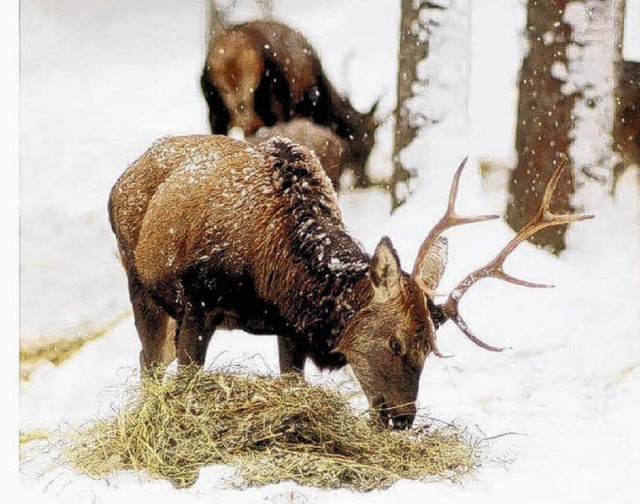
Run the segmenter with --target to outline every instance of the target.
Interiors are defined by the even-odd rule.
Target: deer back
[[[137,161],[130,166],[113,188],[110,200],[111,221],[126,267],[149,288],[175,284],[185,272],[199,265],[213,264],[216,270],[232,276],[250,275],[259,290],[267,294],[271,271],[278,267],[285,272],[292,272],[292,257],[295,253],[293,235],[299,235],[300,217],[306,215],[329,221],[331,225],[342,227],[336,196],[316,157],[303,148],[278,137],[257,147],[223,136],[191,136],[160,139]]]

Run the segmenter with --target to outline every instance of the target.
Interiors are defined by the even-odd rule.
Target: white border
[[[0,354],[1,361],[3,409],[0,419],[0,470],[4,477],[3,491],[6,496],[15,495],[19,492],[18,483],[18,419],[19,393],[18,348],[19,271],[18,238],[18,177],[19,155],[18,142],[19,120],[19,0],[8,0],[0,3],[0,66],[2,70],[0,92],[0,150],[2,163],[0,163],[0,236],[2,237],[1,258],[2,271],[0,275],[2,316],[2,340]]]

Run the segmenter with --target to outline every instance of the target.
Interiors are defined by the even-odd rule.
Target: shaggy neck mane
[[[370,258],[346,232],[341,221],[334,194],[329,181],[319,177],[316,169],[309,167],[318,160],[311,159],[307,151],[280,137],[275,137],[262,148],[267,151],[274,170],[274,183],[280,197],[287,199],[287,215],[283,217],[285,237],[269,255],[270,259],[268,281],[265,294],[274,305],[279,307],[280,313],[297,336],[306,340],[310,357],[321,367],[338,367],[344,364],[344,358],[330,353],[351,316],[370,301],[372,294],[369,278]]]

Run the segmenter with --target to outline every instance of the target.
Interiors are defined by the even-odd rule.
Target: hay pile
[[[96,477],[108,476],[119,470],[134,470],[153,478],[168,479],[179,488],[195,483],[201,467],[212,464],[225,464],[237,467],[242,485],[262,485],[291,479],[300,484],[328,488],[343,487],[364,490],[386,487],[401,478],[419,479],[432,476],[455,478],[472,469],[477,457],[476,446],[453,428],[437,430],[415,429],[410,432],[393,432],[372,426],[366,418],[354,415],[343,396],[335,392],[306,384],[297,376],[290,375],[274,378],[193,371],[165,379],[164,383],[151,380],[145,382],[141,392],[127,403],[114,418],[99,421],[67,436],[63,456],[78,471]]]

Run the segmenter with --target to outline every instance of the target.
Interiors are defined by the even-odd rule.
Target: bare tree
[[[408,190],[407,186],[409,179],[416,175],[405,167],[401,159],[401,153],[416,137],[419,127],[413,123],[409,106],[410,99],[414,96],[413,87],[419,80],[417,66],[428,57],[429,47],[430,20],[428,15],[420,15],[431,9],[441,10],[445,7],[429,1],[411,0],[401,0],[400,40],[398,50],[398,66],[394,140],[393,145],[393,170],[390,190],[392,199],[392,209],[396,208],[405,201]]]
[[[564,158],[569,158],[570,134],[574,122],[572,116],[575,102],[580,95],[579,91],[564,94],[562,89],[568,69],[567,46],[572,39],[572,27],[562,19],[568,0],[527,0],[527,12],[526,33],[529,49],[523,61],[519,81],[519,97],[516,136],[517,166],[512,172],[509,187],[510,196],[507,211],[507,221],[514,230],[519,230],[535,213],[543,191],[557,164]],[[566,214],[574,212],[570,200],[574,190],[573,167],[570,162],[570,169],[564,171],[560,179],[552,210],[555,214]],[[545,229],[529,239],[533,242],[548,247],[557,254],[565,248],[564,236],[566,224],[553,229]]]
[[[629,66],[621,64],[621,47],[624,13],[624,0],[529,0],[527,8],[527,33],[529,51],[524,60],[520,77],[520,92],[516,138],[518,165],[512,173],[510,184],[510,199],[507,214],[508,223],[517,231],[532,215],[537,197],[559,158],[568,157],[573,169],[561,180],[558,195],[557,210],[567,214],[572,211],[572,200],[580,202],[580,189],[588,184],[599,184],[604,191],[616,177],[615,149],[628,161],[628,142],[621,139],[630,121],[629,111],[633,109],[633,97],[629,92],[628,81],[633,82]],[[539,234],[531,240],[557,253],[565,248],[564,228]],[[626,114],[624,121],[619,118]]]

